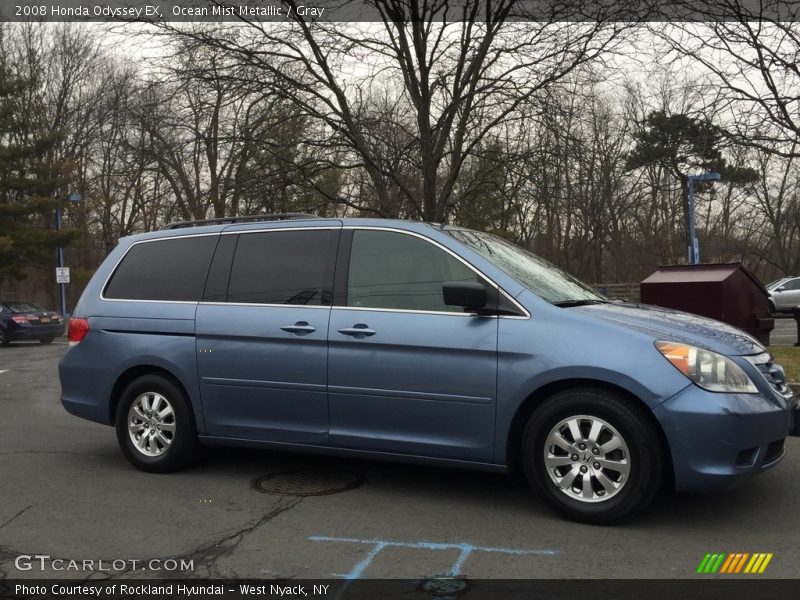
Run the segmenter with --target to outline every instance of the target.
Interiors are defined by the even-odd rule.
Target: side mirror
[[[781,292],[785,291],[785,286],[781,286],[777,288],[773,291],[779,292]]]
[[[487,301],[487,293],[486,286],[481,283],[475,282],[465,282],[458,281],[454,282],[444,282],[442,289],[444,303],[449,306],[454,306],[461,307],[473,312],[477,312],[486,307]]]

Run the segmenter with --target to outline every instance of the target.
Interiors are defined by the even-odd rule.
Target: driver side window
[[[347,290],[347,306],[355,307],[422,311],[463,312],[463,308],[445,305],[441,288],[445,282],[462,281],[476,282],[482,280],[473,270],[432,243],[408,234],[375,230],[356,230],[353,235]]]

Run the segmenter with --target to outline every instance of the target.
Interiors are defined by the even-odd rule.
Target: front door
[[[784,310],[793,308],[795,306],[800,306],[800,277],[789,281],[780,286],[783,291],[779,292],[773,292],[773,296],[775,300],[776,308]]]
[[[198,307],[196,317],[197,354],[203,412],[207,433],[217,436],[258,440],[325,444],[328,438],[327,369],[327,339],[333,267],[339,228],[299,228],[223,235],[211,268],[203,302]]]
[[[467,460],[492,461],[493,452],[497,363],[498,319],[474,316],[443,303],[442,283],[457,280],[479,281],[477,273],[440,246],[418,235],[384,230],[357,229],[352,232],[352,242],[339,258],[347,264],[337,266],[337,287],[346,290],[346,297],[338,298],[331,313],[329,332],[329,367],[330,444],[343,447]],[[351,231],[343,233],[342,244],[348,244]],[[339,269],[346,268],[346,277],[340,277]]]

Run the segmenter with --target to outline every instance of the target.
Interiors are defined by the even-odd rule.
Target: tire
[[[0,346],[6,347],[10,345],[10,340],[6,331],[6,330],[2,329],[4,330],[0,330]]]
[[[531,415],[523,433],[522,448],[522,462],[526,478],[551,508],[571,520],[593,524],[610,524],[637,515],[648,505],[661,487],[665,464],[659,433],[640,407],[609,391],[593,388],[581,388],[562,391],[549,398]],[[578,439],[570,440],[575,424],[578,428]]]
[[[128,385],[122,394],[116,410],[115,426],[118,440],[122,452],[129,462],[142,471],[160,473],[177,471],[189,465],[195,459],[198,444],[195,422],[189,402],[184,393],[171,379],[157,374],[149,374],[138,378]],[[142,443],[135,442],[132,436],[136,436]],[[149,434],[156,428],[156,435]]]
[[[53,337],[45,337],[39,339],[40,344],[45,345],[47,345],[52,344],[55,338]]]
[[[769,305],[769,310],[770,314],[774,314],[778,311],[776,311],[776,307],[773,301],[770,300],[768,301]]]

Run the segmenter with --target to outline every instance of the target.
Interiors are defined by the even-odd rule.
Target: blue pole
[[[691,175],[687,177],[689,220],[688,226],[689,230],[689,264],[700,264],[699,244],[696,235],[695,212],[695,181],[719,181],[721,178],[721,173],[709,172],[697,175]]]
[[[65,286],[64,282],[59,284],[60,290],[60,303],[62,316],[66,316],[66,301]],[[60,203],[56,206],[56,230],[60,231],[62,227],[62,209]],[[63,247],[59,245],[57,249],[57,266],[60,268],[64,266],[64,258]]]
[[[699,264],[699,250],[696,238],[695,211],[695,193],[694,191],[695,177],[690,175],[688,178],[688,209],[689,222],[688,226],[689,230],[689,264]]]

